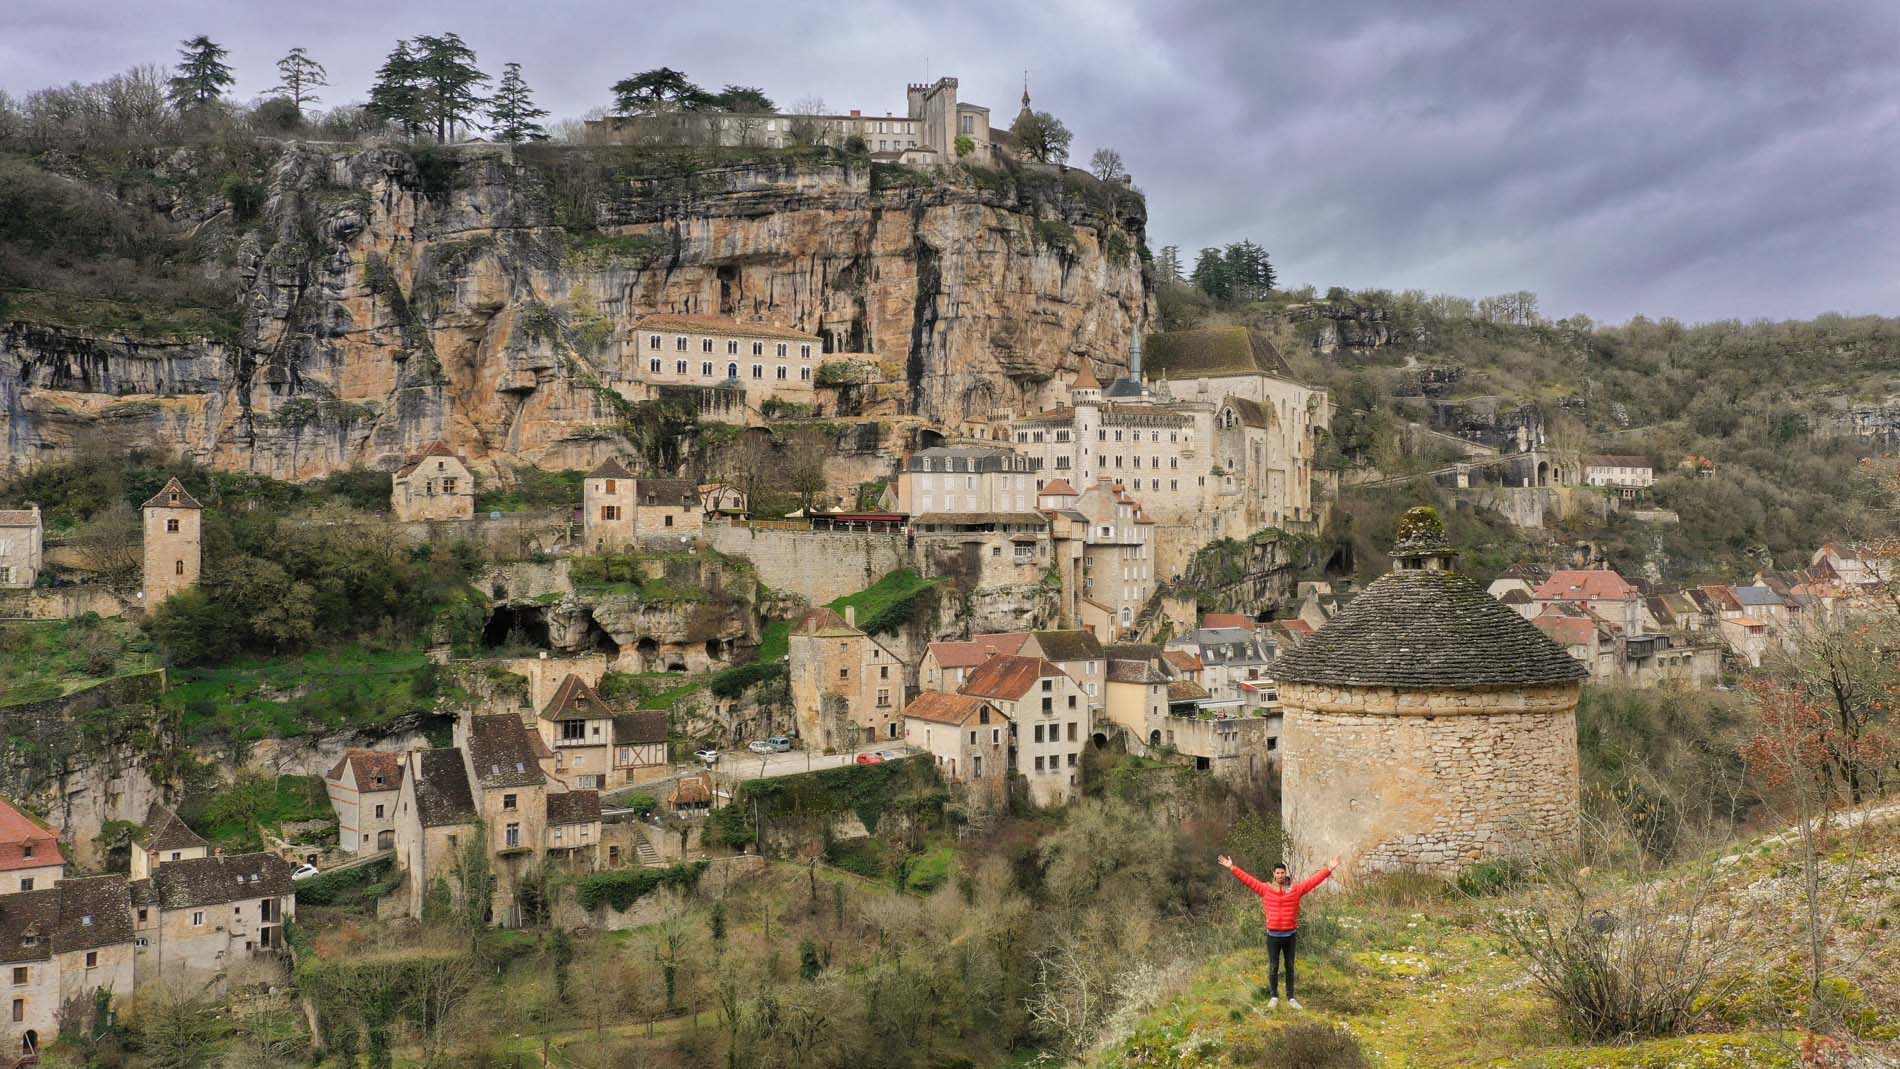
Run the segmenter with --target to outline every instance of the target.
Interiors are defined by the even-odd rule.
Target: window
[[[674,517],[671,515],[667,515],[663,517],[663,527],[672,527]]]
[[[788,345],[785,343],[778,343],[776,347],[776,355],[782,358],[788,355]]]
[[[751,347],[751,354],[755,356],[761,356],[764,352],[764,342],[754,341]]]
[[[386,808],[384,804],[377,804],[374,808],[374,815],[376,819],[383,819],[385,816],[385,810]]]
[[[12,970],[12,984],[16,986],[21,986],[28,983],[29,973],[28,967],[24,966],[15,966]]]
[[[776,368],[776,378],[779,380],[786,380],[788,376],[788,370],[786,366],[781,365]]]
[[[729,363],[727,367],[727,377],[731,380],[737,380],[739,376],[739,365],[736,363]]]
[[[657,350],[661,348],[661,339],[659,335],[655,334],[649,336],[649,349]]]
[[[1044,725],[1038,724],[1034,726],[1034,741],[1041,744],[1044,740]]]
[[[194,911],[192,915],[191,923],[193,927],[202,927],[205,923],[205,913],[202,911]]]
[[[701,372],[702,376],[711,376],[713,373],[713,363],[709,361],[701,363]]]
[[[181,851],[172,851],[169,860],[173,861],[177,861],[181,859],[182,855]]]
[[[452,494],[456,492],[457,482],[456,478],[451,477],[443,479],[443,493],[448,494]]]
[[[35,878],[30,877],[20,878],[19,885],[19,891],[25,892],[34,890],[35,884]]]
[[[649,359],[650,372],[656,374],[660,372],[661,368],[661,360],[657,356]]]
[[[1034,758],[1034,767],[1036,772],[1042,772],[1046,770],[1046,757],[1039,755]]]
[[[520,823],[508,823],[505,828],[505,845],[509,848],[518,847],[520,843]]]
[[[727,355],[737,355],[739,352],[739,342],[736,340],[728,340],[726,349]]]
[[[518,795],[510,793],[503,796],[502,805],[503,810],[508,811],[513,811],[518,809]]]
[[[1073,768],[1077,767],[1077,754],[1072,752],[1067,755],[1067,765],[1069,768]]]
[[[178,518],[169,518],[166,522],[166,529],[168,533],[178,533],[180,529],[180,524]]]
[[[13,1022],[22,1022],[24,1018],[24,1008],[25,1004],[24,999],[16,998],[12,1001],[11,1012],[11,1018]]]
[[[185,575],[185,566],[183,560],[177,560],[175,563],[175,575],[180,576]]]
[[[807,359],[811,357],[812,353],[812,347],[808,344],[804,344],[800,346],[800,356]]]
[[[98,964],[98,955],[97,951],[87,951],[85,959],[85,967],[88,969],[96,968]]]
[[[714,341],[710,338],[706,338],[702,340],[702,352],[706,353],[710,353],[714,351]]]
[[[812,377],[812,369],[809,367],[800,367],[800,377],[802,381],[810,381]]]
[[[561,741],[568,742],[574,742],[585,741],[586,735],[586,722],[582,720],[566,720],[561,722]]]
[[[618,506],[611,505],[601,506],[601,519],[604,521],[616,521],[620,519],[620,510]]]
[[[676,361],[676,374],[683,375],[687,374],[688,362],[682,359]]]
[[[684,352],[688,350],[688,339],[682,335],[676,338],[676,350]]]
[[[1077,741],[1077,734],[1078,726],[1076,722],[1070,722],[1067,726],[1067,740],[1072,742]]]
[[[763,379],[763,365],[757,364],[753,364],[751,370],[751,377],[756,380]]]

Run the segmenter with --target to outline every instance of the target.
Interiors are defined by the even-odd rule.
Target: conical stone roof
[[[1587,669],[1516,612],[1500,604],[1472,579],[1449,569],[1419,566],[1433,556],[1448,564],[1451,553],[1435,514],[1426,517],[1428,529],[1420,529],[1415,509],[1401,525],[1395,553],[1402,566],[1369,585],[1332,620],[1295,649],[1270,664],[1268,674],[1278,682],[1425,689],[1541,686],[1581,681]]]

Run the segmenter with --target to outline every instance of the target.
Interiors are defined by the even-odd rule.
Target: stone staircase
[[[660,855],[648,839],[643,828],[634,828],[633,845],[635,854],[640,864],[644,866],[659,866],[663,863]]]

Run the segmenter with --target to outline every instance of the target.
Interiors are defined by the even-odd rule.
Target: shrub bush
[[[688,888],[695,886],[707,865],[705,860],[658,869],[647,868],[596,872],[583,877],[577,888],[577,899],[583,908],[591,911],[604,906],[611,906],[617,910],[625,910],[641,898],[662,886]]]
[[[1461,871],[1454,881],[1454,886],[1458,892],[1470,897],[1483,897],[1501,894],[1516,889],[1524,883],[1529,874],[1528,868],[1522,861],[1511,858],[1503,858],[1478,863]]]

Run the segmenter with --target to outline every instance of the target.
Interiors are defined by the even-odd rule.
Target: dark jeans
[[[1291,932],[1284,935],[1269,934],[1267,938],[1270,962],[1268,988],[1271,997],[1278,997],[1281,962],[1285,961],[1286,995],[1290,999],[1295,997],[1295,944],[1297,933]]]

